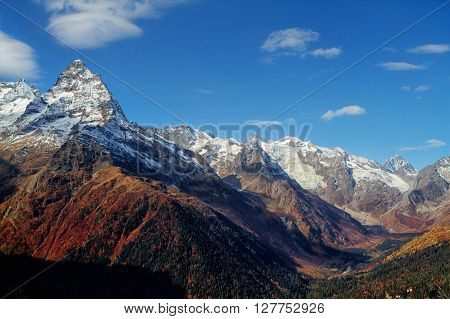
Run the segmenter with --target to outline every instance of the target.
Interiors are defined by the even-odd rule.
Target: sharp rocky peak
[[[244,146],[249,147],[255,147],[260,148],[262,142],[265,142],[259,135],[255,134],[248,139],[247,140],[244,144]]]
[[[79,60],[75,60],[66,67],[62,74],[60,74],[56,83],[43,97],[44,102],[47,103],[54,114],[55,110],[62,112],[71,118],[79,118],[82,123],[106,123],[114,119],[119,120],[122,124],[127,121],[122,109],[113,97],[99,75],[94,73],[87,68],[83,61]]]
[[[101,79],[98,75],[89,70],[83,61],[79,60],[75,60],[68,65],[58,78],[57,84],[64,85],[64,80],[71,79],[75,80],[84,81],[95,79]]]
[[[435,165],[442,166],[450,167],[450,156],[446,156],[448,157],[444,157],[438,160],[435,164]]]
[[[301,146],[304,141],[303,141],[299,138],[290,136],[286,136],[284,137],[279,139],[279,140],[275,142],[277,143],[292,146]]]
[[[98,75],[90,71],[82,61],[76,60],[67,66],[59,76],[54,86],[40,97],[28,101],[17,115],[8,121],[12,123],[10,137],[20,142],[31,136],[35,142],[28,141],[37,145],[43,141],[49,144],[59,145],[74,133],[78,132],[87,127],[93,128],[100,126],[128,127],[132,125],[126,118],[120,106],[110,93],[107,87]],[[28,90],[23,82],[19,81],[18,87],[24,87],[24,91]]]
[[[87,98],[94,99],[98,101],[108,101],[112,99],[112,97],[107,87],[103,82],[98,74],[91,72],[81,60],[75,60],[67,66],[63,73],[59,75],[56,83],[45,96],[49,99],[54,99],[62,97],[68,97],[80,99],[81,98]]]
[[[168,140],[176,143],[183,147],[188,149],[197,143],[203,144],[208,142],[212,137],[206,133],[202,131],[183,124],[184,125],[166,127],[162,129],[149,129],[152,131]]]
[[[24,112],[28,104],[40,95],[39,91],[25,82],[22,78],[20,81],[14,82],[0,82],[0,132],[9,131],[12,125]]]
[[[405,172],[413,174],[417,173],[417,170],[405,159],[400,155],[396,155],[389,158],[384,162],[382,166],[387,170],[393,173],[397,173],[401,171],[405,171]]]
[[[269,156],[263,148],[263,144],[267,142],[258,135],[254,134],[242,145],[241,160],[251,164],[258,163],[263,163],[267,165],[272,165],[272,161]]]
[[[195,129],[187,125],[183,124],[182,125],[176,126],[167,127],[163,130],[165,130],[174,134],[186,134],[191,136],[195,136],[197,133]]]
[[[67,66],[61,75],[61,77],[68,76],[76,76],[84,78],[92,78],[96,76],[96,74],[95,74],[88,69],[85,63],[81,60],[74,60],[74,61],[67,65]]]
[[[14,82],[0,82],[0,100],[1,104],[8,103],[18,99],[33,99],[40,94],[38,90],[34,87],[28,84],[23,78],[18,81]]]

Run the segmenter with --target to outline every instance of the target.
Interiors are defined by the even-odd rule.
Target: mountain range
[[[242,144],[232,138],[225,140],[186,126],[178,126],[161,129],[151,128],[149,130],[180,146],[202,155],[220,177],[225,181],[241,190],[245,190],[248,186],[239,182],[243,177],[239,170],[243,166],[242,158],[247,158],[249,150],[254,149],[256,145],[271,164],[278,167],[280,176],[284,174],[292,181],[296,182],[301,188],[344,210],[365,225],[380,225],[390,232],[412,232],[423,231],[443,219],[449,199],[450,156],[441,159],[437,162],[419,171],[403,158],[397,155],[386,160],[382,165],[372,160],[351,154],[340,148],[328,148],[315,145],[309,141],[303,141],[294,137],[285,137],[277,141],[266,141],[259,138],[253,138]],[[271,165],[261,165],[266,168]]]
[[[67,66],[54,85],[43,95],[24,81],[0,83],[0,251],[7,255],[21,255],[51,261],[68,261],[80,263],[142,267],[151,272],[166,272],[176,286],[183,287],[186,297],[306,297],[309,277],[322,278],[360,267],[368,262],[378,247],[387,241],[410,239],[410,233],[426,231],[436,225],[448,225],[450,156],[417,172],[404,158],[394,156],[381,165],[369,159],[353,155],[339,148],[324,148],[294,137],[286,137],[276,141],[265,141],[256,135],[244,142],[222,139],[190,127],[144,128],[129,121],[100,76],[91,72],[82,61],[76,60]]]

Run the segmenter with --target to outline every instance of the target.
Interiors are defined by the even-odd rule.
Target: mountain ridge
[[[425,224],[418,221],[422,218],[430,220],[427,216],[411,217],[407,216],[416,214],[416,209],[412,207],[407,207],[399,214],[392,211],[398,211],[407,196],[414,196],[415,190],[418,186],[417,181],[425,169],[418,171],[409,163],[398,155],[390,158],[382,165],[363,157],[353,155],[340,148],[328,148],[317,146],[310,142],[306,142],[294,137],[284,137],[276,141],[267,141],[261,140],[262,147],[269,156],[272,162],[277,163],[285,173],[302,187],[308,190],[334,205],[345,210],[361,222],[371,225],[383,225],[392,231],[422,231]],[[196,152],[204,158],[223,179],[232,172],[234,163],[247,142],[241,143],[233,139],[227,140],[210,136],[204,132],[184,125],[176,127],[169,127],[162,129],[152,128],[148,129],[181,146]],[[444,157],[436,163],[442,163],[439,174],[449,175],[449,163]],[[387,214],[389,218],[382,219],[383,214]],[[441,193],[441,200],[446,201]]]

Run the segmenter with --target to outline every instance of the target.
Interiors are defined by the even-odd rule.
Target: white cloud
[[[446,143],[440,140],[436,139],[431,139],[426,141],[426,145],[429,147],[439,147],[446,146]]]
[[[387,63],[383,63],[379,64],[379,66],[387,70],[392,71],[405,71],[424,70],[428,68],[423,65],[411,64],[410,63],[402,62],[385,62]]]
[[[260,48],[263,52],[270,54],[262,59],[266,63],[271,64],[275,63],[276,58],[283,56],[296,56],[305,57],[309,56],[327,58],[334,58],[342,54],[342,49],[337,47],[327,48],[320,48],[312,50],[308,48],[310,44],[318,41],[320,37],[320,34],[310,29],[292,28],[277,30],[271,33],[262,44]]]
[[[35,79],[39,77],[39,69],[34,51],[30,46],[25,43],[15,39],[0,31],[0,76],[9,79],[16,80],[20,78]]]
[[[431,86],[424,84],[422,85],[421,85],[415,88],[414,91],[417,92],[423,92],[427,91],[431,89]]]
[[[143,0],[139,1],[125,0],[41,0],[37,2],[43,3],[47,11],[51,13],[50,21],[47,30],[62,42],[77,48],[92,48],[101,47],[111,42],[141,35],[143,31],[132,21],[141,18],[155,18],[160,16],[162,10],[169,7],[188,2],[190,0]]]
[[[339,48],[334,47],[332,48],[324,49],[322,48],[316,49],[310,52],[310,55],[316,57],[334,58],[339,56],[342,54],[342,50]]]
[[[406,85],[401,87],[402,90],[408,92],[414,91],[415,92],[425,92],[431,89],[431,86],[426,84],[423,84],[416,87],[410,86],[411,85]]]
[[[265,120],[249,120],[244,123],[248,125],[261,126],[266,126],[277,125],[281,125],[284,124],[280,121],[276,121],[272,120],[273,121]]]
[[[322,115],[322,119],[326,121],[329,121],[337,117],[346,116],[353,116],[362,115],[366,114],[366,110],[362,107],[357,105],[352,105],[350,106],[346,106],[340,109],[334,110],[329,110],[325,113]]]
[[[261,47],[261,50],[272,53],[273,52],[281,50],[290,50],[298,52],[304,52],[310,42],[316,42],[319,38],[319,33],[313,31],[308,29],[292,28],[287,29],[272,32],[264,42]]]
[[[450,45],[448,44],[425,44],[427,45],[422,45],[408,50],[408,52],[412,53],[425,54],[441,54],[445,53],[450,52]]]
[[[414,146],[412,147],[408,146],[404,146],[399,149],[402,151],[421,151],[428,150],[434,148],[446,146],[447,144],[446,142],[436,139],[430,139],[426,141],[425,142],[423,145],[419,146]]]
[[[50,33],[63,42],[77,48],[92,48],[101,47],[110,42],[126,38],[139,36],[142,32],[140,28],[135,25],[124,18],[106,14],[99,14],[87,12],[85,13],[80,13],[58,16],[52,19],[47,29]]]
[[[403,86],[400,88],[404,91],[408,92],[412,91],[412,87],[408,85],[404,86]]]

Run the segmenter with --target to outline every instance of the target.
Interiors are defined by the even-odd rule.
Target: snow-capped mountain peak
[[[63,96],[74,98],[82,96],[83,97],[87,97],[101,101],[107,101],[111,99],[111,96],[105,84],[101,80],[100,76],[91,72],[81,60],[75,60],[67,66],[63,73],[59,75],[56,84],[47,92],[46,97],[48,100],[60,98]],[[67,93],[72,93],[71,95]]]
[[[0,82],[0,100],[2,103],[7,103],[19,98],[33,99],[39,95],[39,91],[35,88],[26,83],[24,79],[20,79],[19,81],[13,82]]]
[[[23,114],[28,104],[33,100],[40,95],[39,91],[25,82],[26,81],[22,79],[16,82],[0,82],[0,131],[7,128]]]
[[[145,133],[138,125],[127,120],[121,108],[99,76],[89,70],[82,61],[76,60],[67,66],[59,76],[54,86],[41,96],[34,96],[32,88],[26,86],[24,80],[0,85],[0,93],[3,100],[15,90],[15,96],[24,96],[28,99],[23,102],[22,108],[8,126],[3,126],[4,118],[0,112],[0,120],[1,138],[0,143],[9,154],[21,154],[14,160],[21,164],[37,150],[50,154],[65,147],[72,147],[75,142],[90,148],[94,145],[104,151],[108,158],[118,165],[138,174],[158,174],[173,180],[191,178],[198,172],[211,173],[211,169],[196,160],[196,155],[187,152],[157,135]],[[212,138],[205,133],[198,132],[198,135],[207,140]],[[4,110],[9,104],[0,103],[0,111]]]
[[[71,116],[82,116],[85,122],[94,121],[108,122],[114,115],[119,116],[123,121],[125,117],[120,107],[114,99],[98,74],[91,72],[81,60],[76,60],[69,65],[59,77],[55,85],[44,95],[44,99],[47,104],[62,108],[66,111],[72,110]]]
[[[68,65],[62,74],[60,74],[54,86],[45,94],[29,103],[12,125],[11,133],[15,142],[19,142],[25,139],[34,144],[39,143],[58,145],[62,143],[73,133],[87,127],[104,126],[114,121],[119,126],[125,126],[130,125],[122,110],[98,75],[90,71],[82,61],[76,60]]]
[[[246,142],[244,144],[245,146],[250,147],[256,148],[260,148],[262,143],[266,141],[259,136],[260,135],[254,134],[249,138],[248,138]]]
[[[384,162],[382,166],[387,170],[393,173],[398,174],[396,173],[412,175],[417,175],[417,170],[405,159],[401,156],[400,155],[396,155],[389,158]]]
[[[200,130],[192,128],[186,125],[181,125],[177,126],[171,126],[164,129],[160,130],[153,128],[149,128],[148,131],[159,135],[169,141],[173,142],[178,145],[182,147],[196,152],[206,145],[209,141],[213,139],[210,135]]]
[[[450,182],[450,156],[442,158],[441,159],[437,161],[434,165],[435,168],[443,179],[445,179],[449,184]]]

